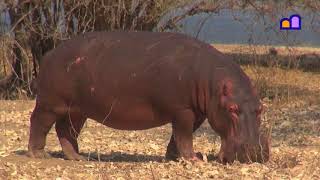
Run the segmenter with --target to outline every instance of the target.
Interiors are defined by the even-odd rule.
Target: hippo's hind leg
[[[31,125],[30,126],[30,134],[28,147],[28,151],[27,155],[31,157],[38,158],[46,158],[50,157],[44,150],[44,149],[46,142],[46,137],[53,124],[61,117],[59,115],[53,112],[42,108],[37,104],[32,114],[30,120]]]
[[[71,112],[66,115],[66,118],[57,121],[55,128],[64,154],[66,159],[71,160],[86,160],[83,156],[79,155],[79,150],[78,146],[77,139],[86,120],[86,117],[84,116],[79,112]]]
[[[179,156],[179,154],[176,143],[174,139],[174,136],[173,133],[170,139],[169,144],[168,144],[166,153],[165,158],[168,160],[176,160]],[[195,123],[194,121],[193,128],[193,132],[195,132],[203,123],[205,119],[206,118],[199,118]]]

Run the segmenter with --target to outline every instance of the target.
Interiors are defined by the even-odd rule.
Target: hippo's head
[[[216,92],[215,98],[212,98],[210,104],[210,108],[208,116],[209,122],[211,126],[221,137],[221,147],[218,158],[223,163],[231,163],[236,159],[243,163],[248,162],[266,162],[269,158],[269,141],[266,137],[262,136],[259,129],[261,122],[262,105],[259,100],[256,93],[249,80],[240,83],[229,80],[223,81]]]

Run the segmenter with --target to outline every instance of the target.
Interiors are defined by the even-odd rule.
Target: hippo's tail
[[[32,73],[33,77],[30,83],[29,84],[29,90],[34,97],[37,93],[38,77],[37,67],[37,63],[35,62],[37,62],[35,58],[33,58],[33,69]]]
[[[31,90],[32,95],[36,95],[37,93],[37,83],[38,85],[37,79],[39,78],[33,78],[30,83],[29,86],[30,92]]]

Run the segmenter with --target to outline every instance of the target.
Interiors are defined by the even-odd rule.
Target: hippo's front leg
[[[174,139],[174,136],[173,133],[170,139],[169,144],[168,144],[166,153],[165,158],[168,160],[176,160],[179,156],[177,148],[177,146]],[[193,125],[193,133],[202,125],[205,119],[205,117],[199,117]],[[195,153],[201,157],[202,156],[200,152]]]
[[[195,120],[195,115],[192,110],[185,110],[177,113],[175,118],[173,122],[172,121],[173,133],[173,139],[176,146],[178,157],[182,157],[188,160],[199,160],[199,159],[194,152],[193,147],[193,142],[192,137],[193,131],[193,127]]]

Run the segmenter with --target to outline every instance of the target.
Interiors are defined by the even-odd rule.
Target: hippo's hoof
[[[197,152],[195,157],[200,161],[204,161],[204,158],[201,152]]]
[[[193,157],[189,159],[190,161],[195,162],[200,162],[204,161],[203,155],[199,152],[195,153]]]
[[[51,157],[48,153],[43,150],[29,150],[26,155],[29,157],[35,158],[46,159],[51,158]]]

